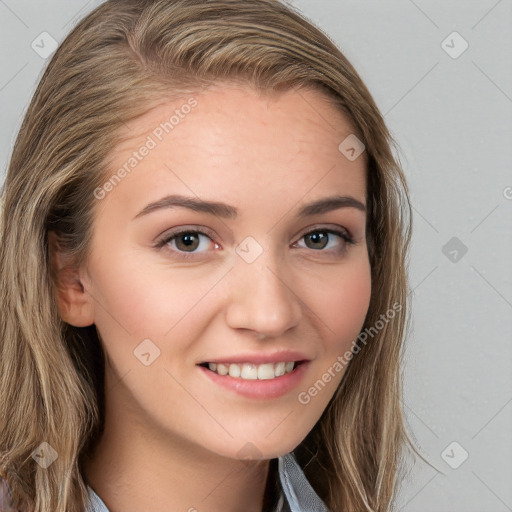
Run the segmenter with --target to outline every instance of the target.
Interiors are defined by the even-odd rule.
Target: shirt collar
[[[329,512],[324,503],[313,489],[292,453],[290,453],[279,457],[278,462],[279,472],[279,476],[284,495],[284,499],[280,499],[278,506],[275,512]],[[99,496],[88,485],[89,496],[92,503],[86,512],[110,512]]]

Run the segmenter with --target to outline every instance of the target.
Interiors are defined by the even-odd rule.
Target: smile
[[[268,380],[285,375],[292,372],[299,363],[293,361],[283,362],[259,364],[247,363],[205,363],[201,365],[207,368],[211,371],[221,376],[227,376],[235,378],[240,378],[246,380]]]

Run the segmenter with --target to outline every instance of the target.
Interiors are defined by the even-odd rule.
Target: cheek
[[[345,348],[346,343],[355,339],[359,333],[363,325],[369,306],[371,295],[371,277],[369,269],[367,271],[355,272],[348,275],[344,280],[338,293],[332,292],[327,308],[329,321],[334,332],[340,335],[338,339],[344,344],[341,348]]]
[[[301,415],[310,430],[324,411],[340,383],[352,357],[351,349],[363,326],[371,299],[371,270],[368,262],[363,259],[356,264],[341,268],[336,272],[330,273],[330,279],[324,282],[324,287],[315,287],[315,294],[309,293],[311,307],[318,317],[318,330],[322,335],[322,350],[311,369],[310,375],[297,394],[297,400],[301,405]]]
[[[92,292],[95,298],[95,323],[109,350],[118,350],[124,354],[130,354],[141,341],[147,338],[153,340],[163,352],[171,348],[175,352],[185,349],[187,344],[203,328],[200,322],[195,322],[204,305],[204,300],[219,278],[213,271],[207,274],[198,268],[191,268],[172,271],[163,264],[150,265],[135,253],[129,256],[127,251],[126,255],[112,255],[109,262],[105,259],[92,262],[89,270],[93,278]],[[188,336],[182,336],[184,328]]]
[[[371,269],[367,259],[362,258],[353,264],[326,273],[328,277],[320,281],[316,281],[315,286],[310,280],[304,283],[305,295],[308,299],[307,303],[318,319],[319,328],[324,334],[324,348],[327,353],[332,354],[344,351],[358,335],[363,325],[369,307],[371,295]]]

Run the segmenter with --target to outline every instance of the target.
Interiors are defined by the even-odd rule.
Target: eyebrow
[[[163,209],[171,209],[177,207],[186,208],[197,212],[201,212],[229,219],[233,219],[237,217],[239,212],[236,207],[221,202],[207,201],[192,197],[177,195],[169,195],[149,204],[140,211],[134,218],[135,219],[156,211]],[[354,208],[361,211],[366,212],[366,206],[362,202],[351,196],[344,196],[336,195],[317,200],[301,207],[297,215],[300,218],[311,216],[324,213],[343,208]]]

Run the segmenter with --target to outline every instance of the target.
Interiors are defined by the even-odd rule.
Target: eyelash
[[[201,234],[211,239],[212,239],[211,235],[209,232],[198,229],[183,229],[166,234],[160,239],[156,241],[155,246],[157,249],[161,249],[170,243],[173,239],[177,238],[181,235],[188,234]],[[355,245],[355,241],[347,231],[331,228],[317,228],[303,234],[299,240],[309,235],[316,233],[327,233],[336,235],[343,239],[346,244]],[[179,259],[188,260],[196,259],[198,253],[188,253],[170,248],[172,252],[177,254]],[[348,247],[344,247],[338,250],[310,249],[311,251],[320,252],[334,252],[340,255],[344,253]]]

